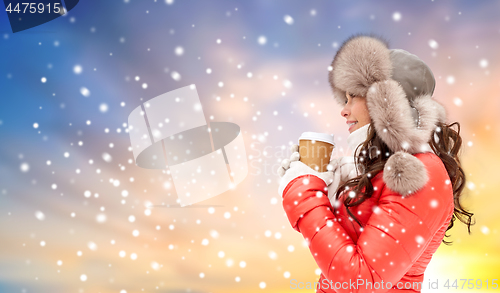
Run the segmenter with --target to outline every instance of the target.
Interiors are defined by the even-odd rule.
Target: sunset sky
[[[475,214],[476,223],[468,236],[467,227],[457,221],[450,234],[453,245],[439,247],[426,272],[425,280],[437,280],[481,279],[485,293],[486,280],[500,279],[500,204],[498,172],[500,153],[500,1],[461,1],[441,0],[409,1],[340,1],[258,0],[253,1],[147,0],[121,0],[111,1],[83,0],[66,15],[24,32],[12,33],[6,12],[0,12],[0,199],[0,292],[172,292],[293,292],[290,281],[314,282],[319,278],[318,269],[301,235],[292,229],[283,210],[278,192],[279,179],[276,170],[281,160],[290,156],[288,149],[305,130],[334,134],[339,155],[346,150],[347,126],[328,84],[328,67],[341,43],[355,33],[374,33],[387,39],[391,48],[404,49],[422,58],[432,70],[437,81],[434,98],[446,107],[449,122],[460,122],[463,142],[462,161],[467,178],[463,204]],[[142,169],[135,165],[126,126],[129,113],[144,102],[162,94],[195,83],[206,121],[233,122],[241,127],[248,161],[248,176],[232,190],[185,209],[175,206],[177,195],[167,170]]]

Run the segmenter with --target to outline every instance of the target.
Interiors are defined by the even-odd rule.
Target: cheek
[[[366,112],[365,116],[363,118],[365,124],[370,123],[371,123],[371,118],[368,112]]]
[[[369,115],[369,111],[366,102],[364,103],[360,103],[359,107],[360,109],[359,113],[360,117],[359,118],[364,120],[364,122],[370,122],[371,120],[370,116]]]
[[[367,105],[361,101],[358,101],[355,105],[354,103],[351,109],[351,112],[355,119],[359,121],[361,126],[365,125],[366,124],[371,123],[371,119],[369,115],[369,111]]]
[[[367,107],[365,103],[365,107],[366,119],[368,119],[370,122],[371,119],[369,113],[368,107]]]

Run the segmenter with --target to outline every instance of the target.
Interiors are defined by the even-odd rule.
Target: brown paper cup
[[[332,153],[335,146],[333,140],[333,136],[331,135],[319,133],[306,132],[301,135],[299,139],[299,147],[300,161],[307,165],[313,169],[319,172],[326,172],[328,163],[330,162],[330,158]]]

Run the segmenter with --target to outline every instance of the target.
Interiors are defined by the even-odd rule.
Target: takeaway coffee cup
[[[304,132],[299,139],[299,145],[300,161],[307,165],[313,169],[319,172],[326,172],[328,163],[329,163],[332,152],[335,146],[334,141],[334,136],[326,133]]]

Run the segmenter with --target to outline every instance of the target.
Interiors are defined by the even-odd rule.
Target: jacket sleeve
[[[388,188],[384,184],[380,184],[381,194],[379,201],[355,244],[348,236],[343,227],[337,222],[328,198],[324,191],[325,183],[320,179],[312,175],[302,176],[289,183],[284,191],[283,205],[292,227],[302,233],[309,245],[310,250],[323,275],[332,282],[358,282],[356,288],[340,289],[336,292],[385,292],[389,281],[394,286],[422,254],[435,234],[449,217],[450,207],[453,212],[453,197],[448,175],[441,162],[431,158],[424,162],[431,179],[423,188],[410,196],[404,197]],[[365,286],[367,282],[385,284],[378,290]]]

